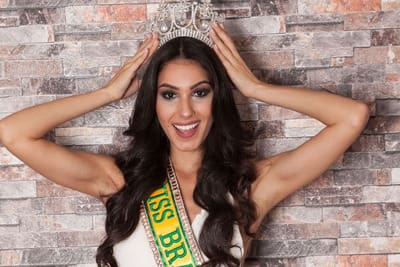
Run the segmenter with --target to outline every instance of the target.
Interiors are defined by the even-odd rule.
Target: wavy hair
[[[238,266],[241,262],[231,254],[231,242],[234,232],[234,225],[238,224],[247,234],[251,235],[250,228],[255,219],[255,207],[250,198],[251,192],[251,185],[255,178],[255,173],[251,154],[248,149],[252,144],[253,137],[241,127],[240,118],[233,97],[232,91],[233,87],[220,60],[212,49],[203,43],[192,38],[182,37],[171,40],[157,50],[150,61],[144,74],[142,83],[138,92],[133,114],[129,122],[129,128],[123,133],[132,138],[127,150],[116,155],[116,163],[123,173],[125,178],[125,184],[123,188],[109,198],[106,204],[107,215],[105,224],[106,232],[106,238],[98,249],[96,259],[98,266],[117,267],[117,263],[113,255],[113,246],[131,235],[139,223],[141,202],[148,198],[151,193],[162,185],[165,180],[169,154],[169,141],[162,129],[155,110],[157,91],[157,78],[161,70],[166,63],[174,59],[181,58],[196,61],[208,72],[210,81],[214,91],[212,106],[213,122],[210,131],[203,144],[204,156],[197,177],[197,181],[193,196],[195,202],[209,213],[201,232],[199,239],[199,244],[201,249],[210,260],[202,266]]]

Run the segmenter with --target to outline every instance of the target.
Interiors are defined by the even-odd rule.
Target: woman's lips
[[[176,130],[177,135],[183,138],[189,138],[193,136],[194,136],[197,131],[197,127],[198,127],[200,123],[198,120],[198,122],[187,124],[173,124],[173,125]]]

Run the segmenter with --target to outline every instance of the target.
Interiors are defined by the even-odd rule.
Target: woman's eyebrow
[[[194,84],[189,88],[192,89],[193,89],[202,84],[205,83],[211,86],[211,83],[207,80],[203,80],[201,81],[200,81]],[[163,87],[167,87],[171,89],[178,90],[179,90],[179,87],[166,83],[163,83],[159,85],[158,88]]]

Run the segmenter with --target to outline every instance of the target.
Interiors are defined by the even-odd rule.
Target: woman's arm
[[[138,90],[139,81],[136,77],[136,71],[151,55],[158,46],[158,36],[150,36],[139,49],[136,55],[125,63],[113,78],[105,87],[89,93],[68,97],[25,109],[0,120],[0,142],[13,154],[42,175],[59,184],[94,196],[99,198],[104,195],[114,192],[123,185],[122,175],[111,157],[84,152],[71,150],[43,139],[43,135],[58,125],[122,98],[131,95]]]
[[[321,174],[333,164],[337,159],[356,139],[364,127],[369,117],[368,107],[363,103],[329,93],[319,92],[313,90],[283,86],[277,86],[261,82],[252,73],[238,53],[231,39],[220,25],[214,25],[211,35],[216,43],[215,50],[225,67],[234,84],[244,95],[270,104],[279,106],[299,112],[319,120],[327,126],[322,131],[296,149],[259,161],[256,165],[258,177],[253,186],[253,198],[258,208],[259,216],[255,226],[259,224],[266,213],[279,202],[292,193],[310,182]]]

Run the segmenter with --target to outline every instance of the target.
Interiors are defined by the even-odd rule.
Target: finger
[[[149,35],[146,39],[140,46],[136,52],[134,56],[128,59],[127,62],[131,62],[136,60],[138,56],[140,56],[142,52],[146,50],[147,48],[151,46],[153,39],[153,34],[149,34]]]
[[[232,64],[224,54],[218,46],[214,46],[214,50],[219,58],[226,69],[229,74],[233,69],[233,65]]]
[[[136,54],[134,58],[133,59],[129,59],[123,66],[121,69],[121,71],[128,69],[131,71],[136,71],[143,63],[146,59],[149,52],[149,49],[145,49]]]
[[[229,49],[233,56],[234,56],[238,59],[241,58],[232,39],[227,33],[223,27],[223,25],[221,24],[215,23],[214,25],[213,23],[213,28],[215,32],[215,33],[224,45]]]
[[[224,57],[224,58],[233,64],[235,62],[235,58],[234,56],[230,50],[225,44],[222,40],[217,34],[213,28],[211,31],[211,36],[214,42],[216,47],[217,47],[220,54],[225,56]]]

